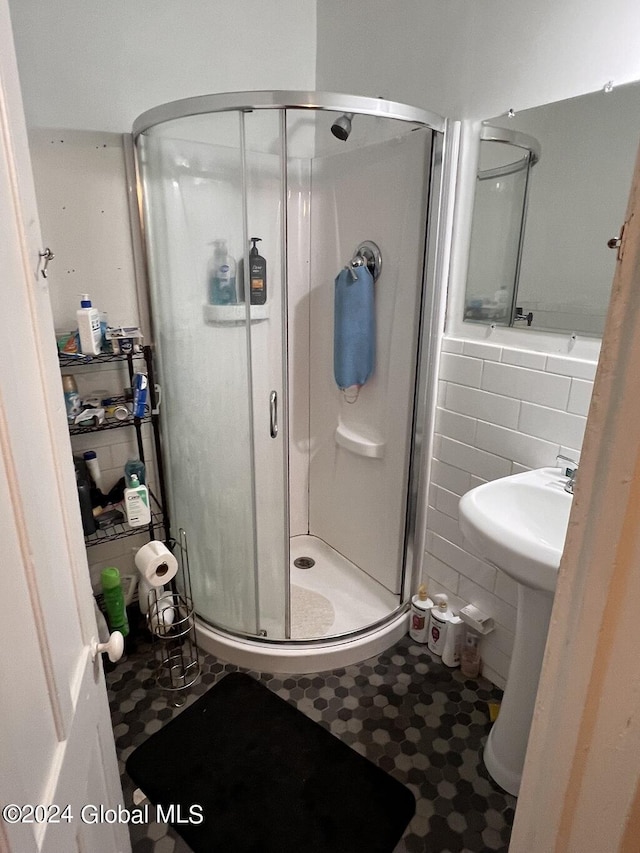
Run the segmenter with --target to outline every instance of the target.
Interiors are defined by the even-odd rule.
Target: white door
[[[127,824],[93,823],[94,809],[81,810],[84,805],[118,809],[122,797],[101,661],[92,661],[91,644],[97,633],[77,499],[47,284],[38,269],[41,242],[7,2],[0,0],[0,309],[2,313],[0,353],[0,583],[0,806],[0,850],[16,853],[130,852]]]

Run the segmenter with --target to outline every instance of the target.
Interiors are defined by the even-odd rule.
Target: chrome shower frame
[[[247,646],[260,644],[275,650],[279,648],[304,648],[319,652],[332,645],[345,649],[354,641],[353,645],[360,645],[386,626],[397,626],[379,650],[387,647],[407,630],[404,624],[412,590],[416,587],[421,568],[426,507],[426,486],[429,461],[435,393],[433,386],[442,326],[442,298],[447,251],[443,223],[448,194],[448,180],[456,170],[444,140],[448,122],[436,113],[384,99],[333,93],[282,90],[235,92],[185,98],[153,108],[140,115],[133,124],[132,134],[126,136],[127,169],[131,210],[137,214],[132,220],[140,225],[133,239],[138,283],[138,295],[141,317],[146,318],[146,333],[151,334],[151,311],[144,235],[145,229],[141,178],[136,153],[136,142],[139,136],[157,125],[183,118],[219,112],[246,112],[264,109],[326,111],[370,116],[416,124],[432,131],[431,168],[427,202],[427,225],[422,248],[423,259],[421,321],[417,352],[412,441],[407,491],[403,574],[398,606],[384,619],[347,634],[312,640],[277,639],[245,634],[211,626],[217,635]],[[294,667],[279,671],[304,671]],[[374,646],[366,646],[368,656]],[[205,626],[210,624],[198,617]]]
[[[182,118],[215,112],[236,111],[247,111],[263,109],[306,109],[375,116],[420,124],[438,132],[444,132],[446,120],[437,114],[396,102],[366,97],[332,93],[282,90],[266,91],[244,91],[198,96],[174,101],[151,109],[142,114],[134,121],[132,131],[135,142],[140,134],[159,124]]]

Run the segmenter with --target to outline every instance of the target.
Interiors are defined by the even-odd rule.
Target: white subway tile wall
[[[508,672],[516,623],[517,586],[511,579],[479,558],[463,537],[458,526],[458,502],[467,490],[492,479],[538,467],[553,465],[559,452],[579,459],[596,367],[595,362],[445,337],[443,344],[430,486],[424,573],[430,595],[446,592],[455,611],[470,602],[495,619],[496,629],[482,641],[484,674],[498,686],[504,686]]]

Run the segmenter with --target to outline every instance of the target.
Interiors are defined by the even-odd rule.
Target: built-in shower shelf
[[[335,429],[335,439],[337,444],[347,450],[357,455],[370,458],[383,458],[385,451],[385,441],[366,437],[342,424]]]
[[[203,307],[204,319],[207,324],[216,325],[232,325],[230,326],[242,325],[246,323],[246,307],[245,303],[239,303],[237,304],[221,305],[205,304]],[[250,323],[257,323],[268,319],[268,310],[267,305],[250,305]]]

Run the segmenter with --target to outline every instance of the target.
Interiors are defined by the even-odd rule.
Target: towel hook
[[[366,265],[373,278],[374,282],[378,279],[382,266],[381,251],[375,242],[366,240],[359,244],[356,249],[350,262],[350,267],[354,269],[360,266]]]

